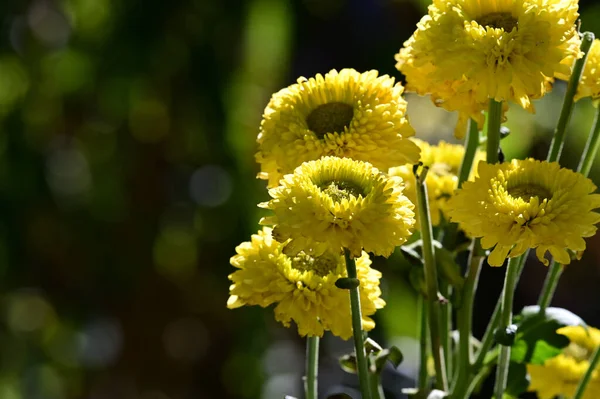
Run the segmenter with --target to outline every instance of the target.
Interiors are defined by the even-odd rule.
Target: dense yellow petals
[[[274,310],[276,319],[288,327],[292,320],[297,324],[299,335],[322,336],[325,331],[330,331],[335,335],[345,339],[351,338],[352,334],[349,294],[347,290],[335,287],[335,282],[342,277],[347,277],[344,256],[340,253],[326,252],[317,258],[301,253],[291,257],[282,252],[286,244],[278,242],[271,236],[271,229],[266,227],[251,237],[251,241],[240,244],[236,249],[237,254],[231,258],[231,264],[238,269],[228,277],[233,283],[230,287],[230,297],[227,303],[228,308],[236,308],[246,305],[258,305],[264,307],[277,304]],[[370,267],[371,262],[368,255],[364,252],[356,259],[357,275],[360,282],[359,287],[363,328],[368,331],[375,327],[374,321],[369,317],[385,305],[379,288],[380,272]]]
[[[281,181],[281,186],[268,190],[272,200],[259,206],[273,210],[274,215],[262,219],[260,224],[275,225],[273,235],[280,241],[291,239],[286,248],[286,253],[293,253],[301,250],[312,253],[319,254],[328,247],[337,250],[348,248],[354,256],[359,256],[362,250],[378,255],[389,256],[396,246],[403,244],[410,235],[415,223],[413,205],[402,193],[402,179],[394,176],[388,177],[370,164],[346,158],[325,157],[319,160],[307,162],[298,167],[293,174],[286,175]]]
[[[463,145],[448,143],[442,140],[435,146],[418,139],[412,139],[421,149],[421,161],[423,165],[429,167],[426,182],[432,226],[436,226],[440,224],[442,216],[446,216],[446,203],[453,194],[457,187],[459,170],[463,159],[465,150]],[[404,165],[389,169],[389,175],[401,177],[405,184],[404,195],[416,205],[416,182],[413,170],[413,165]],[[475,156],[474,165],[480,160],[485,159],[485,152],[477,151]],[[415,208],[415,213],[418,227],[418,212]]]
[[[598,228],[594,225],[600,221],[600,215],[592,211],[600,206],[600,194],[591,194],[597,189],[593,182],[581,174],[560,167],[558,163],[549,163],[529,159],[491,165],[484,162],[479,163],[478,175],[473,182],[466,182],[447,203],[447,212],[451,220],[458,223],[470,237],[481,237],[482,248],[493,248],[487,262],[493,266],[501,266],[505,258],[520,256],[529,248],[536,248],[537,257],[547,265],[545,255],[548,251],[559,263],[568,264],[571,260],[567,250],[581,252],[585,250],[586,244],[583,238],[593,236]]]
[[[595,39],[589,52],[580,82],[578,88],[578,90],[575,96],[575,101],[585,97],[591,97],[594,102],[594,105],[597,106],[600,99],[600,39]]]
[[[527,364],[527,369],[531,379],[528,391],[536,391],[538,399],[552,399],[560,395],[570,398],[574,395],[577,385],[589,367],[589,358],[593,352],[600,344],[600,330],[591,327],[585,328],[581,326],[567,326],[556,331],[560,334],[566,335],[571,341],[570,345],[559,355],[548,360],[542,365]],[[600,373],[597,369],[592,375],[592,377],[582,398],[587,399],[595,399],[600,398]]]
[[[405,115],[407,103],[402,97],[404,88],[387,75],[379,76],[375,70],[363,73],[350,69],[344,69],[339,72],[333,70],[323,76],[319,74],[310,79],[300,78],[297,83],[281,90],[273,95],[265,110],[258,138],[259,150],[255,158],[261,166],[260,178],[268,180],[268,187],[277,186],[282,176],[291,173],[303,162],[317,159],[323,156],[347,157],[368,162],[383,170],[405,163],[418,163],[420,149],[406,138],[415,134]]]
[[[578,17],[578,4],[576,0],[498,0],[494,1],[472,0],[435,0],[419,23],[415,32],[396,56],[396,66],[406,77],[407,89],[423,95],[430,94],[435,104],[451,111],[459,111],[459,126],[455,133],[461,137],[464,132],[464,125],[469,117],[475,119],[481,127],[484,121],[483,112],[487,107],[490,98],[500,101],[512,101],[529,111],[534,112],[532,100],[541,97],[551,89],[551,83],[554,77],[565,78],[569,75],[573,60],[581,55],[579,50],[580,40],[575,24]]]

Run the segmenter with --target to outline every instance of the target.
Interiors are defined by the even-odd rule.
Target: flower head
[[[456,190],[458,182],[458,174],[465,150],[464,146],[441,141],[436,145],[431,145],[423,140],[412,139],[421,149],[421,162],[429,168],[426,180],[427,191],[432,225],[436,226],[440,224],[442,216],[446,216],[446,203]],[[416,204],[416,182],[413,170],[413,165],[405,165],[389,169],[389,175],[401,177],[405,184],[404,193],[410,201]],[[485,152],[477,151],[475,157],[474,166],[480,160],[485,159]],[[418,212],[415,210],[415,216],[418,221]]]
[[[416,31],[396,56],[397,68],[407,77],[407,89],[423,95],[430,93],[435,104],[451,111],[459,110],[459,120],[464,123],[469,117],[475,119],[482,127],[484,120],[482,111],[486,109],[490,98],[500,101],[513,101],[529,111],[534,111],[531,100],[542,97],[550,88],[554,77],[567,78],[573,60],[581,55],[579,50],[580,40],[575,24],[578,17],[578,0],[500,0],[494,1],[472,0],[434,0],[427,14],[419,23]],[[464,126],[460,125],[455,134],[462,134]]]
[[[343,248],[349,249],[354,256],[359,256],[362,250],[376,254],[387,256],[391,254],[395,247],[404,243],[410,234],[415,222],[414,218],[413,205],[402,193],[401,179],[397,177],[388,177],[368,163],[345,158],[325,157],[319,160],[307,162],[298,167],[293,174],[286,175],[281,181],[281,186],[269,190],[272,200],[259,205],[272,210],[275,215],[261,219],[261,224],[275,225],[273,234],[280,241],[291,239],[286,248],[287,253],[293,253],[301,250],[318,254],[329,248],[337,251]]]
[[[333,70],[323,76],[319,74],[314,78],[300,78],[297,83],[281,90],[273,95],[265,110],[258,139],[259,151],[255,156],[262,169],[259,178],[268,179],[269,188],[276,186],[283,175],[290,173],[303,162],[317,159],[327,155],[351,158],[366,161],[383,170],[399,164],[419,162],[419,148],[405,138],[415,134],[405,115],[407,103],[402,97],[403,87],[387,75],[379,76],[377,71],[373,70],[362,74],[352,69],[344,69],[339,72]]]
[[[471,237],[481,237],[482,248],[494,248],[489,257],[488,263],[493,266],[500,266],[506,257],[520,256],[529,248],[535,248],[538,259],[547,265],[545,255],[548,250],[556,260],[564,265],[570,263],[569,249],[580,253],[587,247],[583,238],[595,235],[596,229],[595,224],[600,221],[600,215],[592,211],[600,206],[600,194],[591,194],[597,189],[592,181],[580,174],[560,167],[558,163],[550,163],[530,159],[490,165],[484,162],[479,163],[478,175],[473,182],[466,182],[448,202],[448,213],[452,221],[457,222]]]
[[[301,252],[291,257],[283,253],[284,243],[277,242],[272,236],[270,228],[265,228],[252,236],[251,242],[244,242],[236,248],[237,255],[231,257],[231,264],[239,269],[228,277],[233,283],[230,287],[230,297],[226,305],[232,309],[247,305],[257,305],[265,307],[278,303],[274,310],[276,319],[288,327],[292,320],[296,323],[300,335],[322,336],[326,330],[344,339],[350,338],[352,334],[349,295],[347,290],[335,287],[335,282],[342,277],[347,277],[344,256],[339,252],[327,251],[318,257]],[[356,260],[357,274],[360,281],[359,292],[361,299],[362,322],[364,330],[371,330],[376,326],[370,316],[385,305],[379,286],[380,272],[370,267],[371,262],[368,255],[364,252]]]
[[[589,52],[575,98],[575,101],[585,97],[591,97],[595,106],[597,106],[600,99],[600,39],[595,39]]]
[[[527,369],[531,379],[528,391],[537,391],[538,399],[552,399],[557,396],[573,397],[578,384],[589,367],[589,359],[594,350],[600,345],[600,330],[591,327],[585,328],[581,326],[569,326],[560,328],[557,332],[568,337],[571,341],[568,347],[564,349],[562,354],[549,359],[542,365],[528,364]],[[600,397],[600,373],[597,369],[592,375],[592,377],[582,398],[587,399],[595,399]]]

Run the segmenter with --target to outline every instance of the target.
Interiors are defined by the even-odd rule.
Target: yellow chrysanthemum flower
[[[600,97],[600,39],[595,39],[589,52],[575,98],[576,101],[585,97],[592,97],[593,103],[597,108]]]
[[[325,331],[330,331],[335,335],[347,340],[352,334],[349,292],[344,289],[336,288],[335,283],[340,277],[347,277],[344,256],[340,253],[326,252],[320,256],[314,257],[301,252],[292,257],[282,253],[286,243],[279,243],[272,237],[270,228],[264,228],[252,237],[250,242],[244,242],[236,248],[237,255],[231,257],[231,264],[239,269],[228,277],[233,283],[230,287],[230,297],[227,303],[228,308],[236,308],[246,305],[257,305],[265,307],[278,303],[274,310],[276,320],[289,327],[292,320],[296,323],[299,335],[322,336]],[[385,305],[379,286],[380,272],[370,267],[371,262],[368,255],[364,253],[356,259],[357,275],[360,281],[359,292],[361,301],[362,321],[364,330],[371,330],[376,326],[370,316]]]
[[[557,332],[568,337],[571,342],[562,354],[547,360],[543,365],[528,364],[527,369],[531,379],[528,391],[537,391],[538,399],[552,399],[560,395],[569,398],[573,396],[579,382],[589,367],[589,359],[593,352],[600,344],[600,330],[590,327],[586,329],[581,326],[570,326],[561,328]],[[595,399],[600,398],[600,372],[595,370],[584,394],[582,399]]]
[[[403,88],[400,83],[394,84],[394,79],[386,75],[378,77],[378,72],[374,70],[362,74],[352,69],[344,69],[339,72],[333,70],[323,76],[319,74],[314,78],[300,78],[297,83],[274,94],[265,110],[258,139],[259,149],[255,159],[262,166],[258,178],[267,179],[269,187],[277,186],[282,175],[290,173],[303,162],[330,155],[366,161],[383,170],[396,165],[407,163],[417,163],[419,159],[419,148],[405,138],[415,134],[405,115],[407,103],[402,97]]]
[[[442,216],[446,216],[446,203],[456,190],[458,182],[458,174],[465,150],[463,145],[453,144],[441,141],[435,146],[418,139],[412,139],[421,149],[421,162],[430,168],[426,178],[426,182],[432,226],[436,226],[440,224]],[[401,177],[405,184],[404,195],[416,205],[416,182],[413,170],[413,165],[405,165],[389,169],[389,175]],[[485,152],[477,151],[474,161],[474,165],[485,158]],[[418,222],[418,213],[415,209],[416,218]]]
[[[272,200],[259,206],[273,210],[274,216],[266,217],[261,220],[261,224],[274,225],[274,236],[281,241],[291,239],[286,249],[287,253],[294,253],[301,250],[318,254],[329,248],[336,250],[343,248],[349,249],[353,256],[359,256],[362,250],[378,255],[389,256],[396,246],[403,244],[410,235],[415,222],[414,218],[413,205],[402,193],[402,180],[398,177],[388,177],[368,163],[345,158],[325,157],[319,160],[307,162],[298,167],[293,174],[286,175],[281,181],[281,186],[268,190]]]
[[[569,75],[573,60],[581,55],[579,48],[581,41],[575,25],[578,15],[578,0],[497,0],[493,1],[471,0],[434,0],[427,15],[421,19],[415,32],[396,56],[397,67],[406,77],[408,90],[415,91],[421,95],[430,94],[435,104],[451,111],[459,111],[459,126],[455,134],[460,135],[464,133],[464,125],[470,116],[482,127],[485,119],[482,111],[486,109],[490,97],[499,101],[513,101],[529,111],[534,111],[531,100],[542,97],[550,89],[553,77],[565,78]]]
[[[581,174],[560,167],[558,163],[550,163],[529,159],[491,165],[484,162],[479,162],[478,175],[473,182],[466,182],[447,203],[447,211],[451,221],[457,222],[470,237],[481,237],[482,247],[486,249],[494,247],[487,262],[493,266],[501,266],[506,257],[520,256],[529,248],[535,248],[538,259],[548,265],[545,255],[548,250],[559,263],[568,264],[571,260],[567,249],[581,253],[587,247],[583,238],[593,236],[596,231],[595,224],[600,221],[600,215],[592,211],[600,206],[600,194],[591,194],[597,189],[593,182]]]

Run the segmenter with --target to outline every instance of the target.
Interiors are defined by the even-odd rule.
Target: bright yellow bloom
[[[446,217],[446,203],[456,190],[458,182],[458,174],[465,150],[463,145],[451,144],[441,140],[436,146],[418,139],[412,139],[421,149],[421,162],[430,168],[426,180],[427,191],[432,225],[436,226],[440,224],[442,216]],[[410,201],[416,205],[416,182],[413,170],[413,165],[405,165],[389,169],[389,174],[401,177],[405,184],[404,193]],[[473,165],[477,165],[478,161],[485,159],[485,152],[477,151]],[[418,211],[415,210],[416,217],[418,222]]]
[[[402,180],[398,177],[388,177],[368,163],[345,158],[325,157],[319,160],[307,162],[298,167],[293,174],[286,175],[281,181],[281,186],[268,190],[272,200],[259,206],[273,210],[274,216],[266,217],[261,220],[260,224],[275,225],[273,235],[280,241],[292,238],[286,249],[286,253],[293,253],[302,250],[317,254],[322,253],[326,247],[337,251],[343,248],[349,249],[353,256],[359,256],[362,250],[378,255],[389,256],[396,246],[403,244],[410,235],[415,222],[414,218],[413,205],[402,193]]]
[[[596,107],[598,106],[598,100],[600,100],[600,39],[595,39],[589,52],[587,59],[575,98],[576,101],[585,97],[592,97],[593,102]]]
[[[378,72],[374,70],[362,74],[352,69],[344,69],[339,72],[333,70],[323,76],[319,74],[314,78],[300,78],[297,83],[281,90],[273,95],[265,110],[258,139],[259,149],[255,159],[261,166],[259,178],[268,179],[268,187],[278,186],[281,176],[293,172],[301,163],[329,155],[366,161],[383,170],[396,165],[407,163],[417,163],[419,159],[419,148],[405,138],[415,134],[406,117],[406,101],[402,98],[403,88],[400,83],[394,84],[394,79],[386,75],[378,77]]]
[[[590,327],[586,330],[583,326],[570,326],[561,328],[557,332],[568,337],[572,343],[561,354],[548,360],[542,365],[527,364],[527,369],[531,379],[528,391],[537,391],[538,399],[552,399],[559,395],[570,398],[574,395],[577,385],[589,367],[589,359],[593,352],[600,344],[600,330]],[[582,399],[595,399],[600,398],[600,372],[595,370],[584,394]]]
[[[244,242],[236,248],[237,255],[231,257],[231,264],[239,269],[228,277],[233,283],[230,287],[230,297],[227,303],[228,308],[232,309],[247,305],[257,305],[265,307],[278,303],[274,310],[276,320],[289,327],[292,320],[296,323],[299,335],[322,336],[325,331],[330,331],[335,335],[347,340],[352,334],[349,291],[335,287],[335,282],[342,277],[347,277],[344,256],[340,253],[326,252],[320,256],[314,257],[301,252],[291,258],[282,252],[286,243],[279,243],[272,237],[270,228],[263,228],[258,234],[252,235],[251,242]],[[369,317],[385,305],[379,286],[380,272],[370,267],[371,262],[368,255],[364,253],[356,259],[357,275],[360,282],[359,288],[363,328],[368,331],[375,327],[374,321]]]
[[[408,90],[415,91],[421,95],[430,94],[435,104],[451,111],[459,111],[459,126],[455,133],[461,137],[464,132],[464,125],[470,116],[482,127],[484,122],[483,110],[487,109],[489,99],[515,102],[530,112],[535,112],[531,100],[542,97],[550,88],[554,77],[566,78],[569,74],[573,60],[581,55],[579,48],[581,41],[575,26],[578,15],[578,0],[434,0],[427,15],[421,19],[415,32],[396,56],[397,67],[406,77]]]
[[[473,182],[466,182],[448,202],[448,213],[452,221],[458,223],[470,237],[481,237],[482,247],[486,249],[494,247],[487,262],[493,266],[501,266],[506,257],[520,256],[529,248],[535,248],[538,259],[548,265],[545,255],[548,250],[559,263],[568,264],[571,259],[567,250],[571,250],[580,253],[587,247],[583,238],[593,236],[596,231],[595,224],[600,221],[600,215],[592,211],[600,206],[600,194],[591,194],[597,189],[593,182],[581,174],[560,167],[558,163],[550,163],[530,159],[490,165],[484,162],[479,163],[478,175]]]

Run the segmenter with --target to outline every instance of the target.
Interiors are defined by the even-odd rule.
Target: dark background
[[[350,66],[362,72],[373,68],[401,79],[393,57],[426,11],[427,1],[341,0],[251,0],[247,1],[165,0],[3,0],[0,8],[0,399],[101,399],[282,398],[284,393],[302,396],[303,340],[274,322],[271,310],[248,308],[227,311],[229,260],[236,246],[256,231],[260,213],[255,204],[267,198],[264,182],[256,180],[255,141],[262,112],[271,94],[298,78]],[[374,262],[384,273],[383,291],[389,306],[378,314],[377,340],[402,346],[407,359],[400,370],[410,376],[415,367],[416,301],[400,257]],[[512,107],[508,124],[513,133],[503,144],[507,157],[533,156],[544,159],[565,87],[558,83],[553,94],[539,101],[535,117]],[[584,260],[567,268],[554,303],[575,311],[591,324],[600,325],[598,239],[591,239]],[[455,116],[433,107],[428,100],[408,95],[410,118],[420,138],[451,140]],[[594,114],[589,100],[577,105],[563,159],[565,166],[575,167]],[[481,333],[500,290],[504,269],[485,268],[476,304],[475,333]],[[349,380],[336,371],[335,359],[349,347],[327,336],[323,343],[321,384],[324,395]],[[516,297],[516,306],[535,303],[546,270],[534,260],[526,269]],[[600,33],[600,6],[582,0],[583,29]],[[400,379],[387,375],[386,389],[398,391]]]

